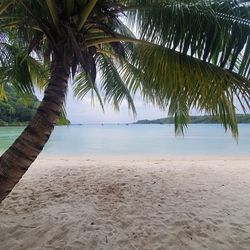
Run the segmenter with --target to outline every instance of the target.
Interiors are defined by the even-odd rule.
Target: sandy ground
[[[148,160],[142,159],[109,159],[65,158],[61,157],[51,158],[40,157],[5,201],[0,206],[0,250],[29,249],[84,249],[88,250],[95,249],[153,249],[186,250],[191,249],[232,250],[250,249],[250,157],[240,158],[191,158],[183,159],[179,158],[153,159]]]

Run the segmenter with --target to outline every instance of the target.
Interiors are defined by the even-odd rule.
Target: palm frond
[[[1,80],[1,77],[0,80],[1,81],[0,84],[0,100],[2,100],[6,101],[7,100],[7,96],[5,91],[4,84]]]
[[[249,63],[250,25],[250,12],[245,8],[241,8],[240,1],[207,1],[201,0],[153,1],[143,0],[134,3],[134,7],[127,10],[129,23],[132,27],[136,26],[138,35],[141,39],[165,46],[165,47],[173,49],[187,55],[189,55],[228,69],[233,70],[237,73],[240,72],[235,68],[236,60],[241,53],[245,59],[237,63],[241,65],[241,73],[248,78]],[[244,50],[247,45],[248,51]]]
[[[41,88],[43,88],[47,85],[49,77],[49,72],[48,68],[36,59],[31,56],[27,54],[27,50],[14,45],[15,44],[9,44],[1,41],[0,46],[0,64],[1,80],[3,83],[12,84],[18,92],[19,92],[23,95],[30,94],[34,92],[33,86],[35,85]]]
[[[12,3],[13,5],[14,0],[5,0],[7,1],[3,1],[0,5],[0,16]]]
[[[237,137],[237,126],[235,118],[234,96],[247,102],[241,103],[243,110],[250,109],[249,101],[250,97],[250,80],[240,76],[231,71],[217,67],[207,62],[202,61],[192,57],[158,45],[137,44],[131,52],[129,63],[134,66],[132,74],[136,75],[141,82],[135,81],[135,85],[130,87],[140,90],[146,101],[150,101],[164,109],[169,108],[170,114],[175,115],[176,119],[181,125],[185,126],[188,121],[187,116],[187,111],[194,108],[204,111],[217,117],[223,124],[226,130],[228,123],[234,134]],[[176,127],[176,131],[183,130]],[[131,71],[131,67],[126,69]],[[129,76],[131,74],[127,71]]]
[[[92,0],[88,2],[83,8],[81,12],[81,16],[80,21],[78,26],[78,30],[80,30],[82,28],[86,21],[93,9],[97,2],[97,0]]]
[[[104,110],[104,106],[100,92],[95,82],[94,83],[89,75],[89,74],[84,71],[82,71],[78,73],[73,83],[73,88],[74,96],[80,99],[83,99],[89,92],[91,93],[92,101],[94,101],[94,97],[96,96],[102,109]]]
[[[57,30],[60,32],[60,27],[58,14],[54,3],[54,0],[46,0],[46,3],[48,7],[50,14],[50,15]]]
[[[124,99],[125,98],[126,99],[128,103],[128,107],[132,109],[133,113],[136,114],[136,109],[134,105],[133,98],[129,89],[125,82],[122,79],[119,73],[115,64],[111,58],[103,54],[100,54],[97,59],[98,63],[98,67],[101,75],[101,87],[102,91],[105,95],[104,100],[112,104],[113,104],[114,108],[118,110],[120,105]]]

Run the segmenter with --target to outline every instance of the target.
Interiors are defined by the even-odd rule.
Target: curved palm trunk
[[[42,150],[45,144],[48,140],[54,128],[54,126],[58,119],[66,94],[69,75],[69,66],[65,66],[62,56],[56,56],[52,63],[51,74],[51,78],[43,99],[35,115],[26,128],[13,144],[0,158],[0,203],[7,196],[22,177],[23,175],[34,161]]]

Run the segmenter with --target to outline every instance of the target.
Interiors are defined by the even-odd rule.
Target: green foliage
[[[5,126],[9,124],[4,121],[0,119],[0,126]]]
[[[32,117],[36,111],[37,108],[40,103],[38,99],[33,95],[27,95],[22,97],[18,96],[14,89],[10,86],[6,86],[5,90],[6,94],[6,100],[0,100],[0,125],[13,124],[17,124],[28,122]]]
[[[4,100],[0,98],[0,126],[5,126],[9,125],[16,126],[27,125],[35,113],[37,109],[40,104],[40,102],[37,98],[37,97],[32,94],[24,96],[20,96],[15,90],[14,88],[9,85],[7,85],[5,89],[6,98]],[[57,125],[70,125],[70,121],[66,118],[65,112],[61,112]]]
[[[63,116],[61,115],[59,118],[58,123],[57,121],[57,125],[61,126],[62,125],[70,125],[70,121]]]

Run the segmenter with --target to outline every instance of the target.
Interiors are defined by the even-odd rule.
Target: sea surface
[[[237,142],[233,138],[230,131],[226,133],[220,125],[212,124],[190,124],[183,138],[182,136],[176,137],[174,134],[174,129],[173,125],[151,125],[77,125],[56,127],[49,141],[43,151],[42,155],[64,155],[83,156],[96,155],[100,156],[105,155],[110,156],[115,155],[119,156],[134,155],[160,156],[183,155],[227,155],[250,156],[250,124],[239,124],[239,137]],[[0,127],[0,154],[10,146],[22,131],[24,127]]]

